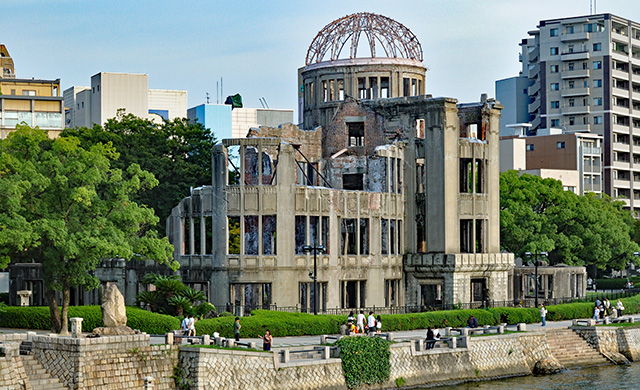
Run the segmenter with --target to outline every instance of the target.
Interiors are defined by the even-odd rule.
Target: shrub
[[[351,389],[364,385],[371,385],[380,383],[384,383],[389,380],[390,366],[390,356],[389,343],[385,340],[375,337],[349,337],[341,339],[335,343],[340,349],[343,370],[347,387]]]
[[[216,310],[215,306],[208,302],[203,302],[197,306],[192,309],[193,314],[198,317],[201,318],[205,317],[208,313]]]
[[[597,287],[599,289],[622,289],[627,281],[627,278],[616,278],[614,279],[596,279]],[[635,276],[628,279],[640,287],[640,277]]]
[[[9,306],[3,309],[4,311],[0,317],[0,327],[43,330],[51,329],[51,323],[49,307],[23,307]],[[134,329],[137,329],[150,334],[163,334],[173,329],[178,329],[180,326],[180,320],[170,316],[152,313],[135,307],[127,307],[127,325]],[[92,329],[103,326],[101,308],[98,306],[70,306],[68,314],[69,318],[76,317],[82,317],[84,321],[82,325],[84,332],[91,332]]]

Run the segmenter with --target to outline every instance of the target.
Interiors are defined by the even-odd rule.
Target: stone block
[[[71,323],[71,337],[76,338],[82,337],[82,326],[83,318],[79,317],[75,317],[68,319]]]
[[[387,340],[388,342],[392,342],[394,340],[394,336],[393,333],[389,332],[387,334]]]
[[[282,349],[282,358],[281,362],[284,363],[289,363],[290,361],[290,353],[288,349],[284,349],[283,351]]]
[[[528,330],[526,328],[526,323],[518,323],[517,326],[517,331],[524,331]]]
[[[173,345],[174,343],[174,334],[171,332],[170,332],[165,335],[165,344],[169,345]]]
[[[256,349],[256,343],[254,342],[249,342],[248,345],[249,343],[249,348],[254,349]]]
[[[235,340],[231,339],[227,339],[226,342],[226,347],[231,348],[235,346]]]
[[[445,327],[444,330],[444,336],[451,336],[451,331],[452,327]]]
[[[504,325],[500,325],[498,328],[498,333],[500,334],[504,334],[504,327],[505,329]]]
[[[632,317],[629,317],[629,323],[634,323],[635,321],[636,320]]]
[[[209,345],[211,344],[210,340],[210,336],[206,334],[204,336],[203,334],[202,343],[204,345]]]

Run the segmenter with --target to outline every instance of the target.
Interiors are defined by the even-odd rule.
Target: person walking
[[[236,342],[240,341],[240,330],[242,326],[241,325],[239,321],[240,320],[239,317],[236,317],[233,326],[235,340]]]
[[[594,311],[593,318],[594,320],[598,320],[599,318],[599,307],[597,306],[595,306]]]
[[[605,312],[605,316],[607,316],[607,317],[611,315],[611,304],[608,298],[605,298],[604,303]]]
[[[546,320],[547,310],[544,304],[542,304],[540,308],[540,314],[542,322],[542,325],[540,326],[546,326]]]
[[[271,349],[272,342],[273,338],[271,334],[270,330],[266,330],[266,332],[264,336],[259,336],[263,341],[263,350],[266,351],[270,351]]]
[[[357,324],[358,332],[360,333],[364,333],[364,326],[365,316],[363,311],[361,310],[357,317]]]
[[[371,310],[367,319],[367,328],[369,335],[373,336],[376,331],[376,321],[373,310],[372,312]]]
[[[382,325],[381,317],[382,316],[378,315],[376,321],[376,333],[379,334],[381,333]]]
[[[188,336],[189,334],[189,318],[187,314],[185,314],[181,324],[181,329],[183,333],[183,336]]]
[[[620,299],[618,299],[616,307],[617,311],[618,317],[620,317],[623,315],[623,311],[625,310],[624,306]]]
[[[355,315],[354,317],[354,313],[352,310],[348,316],[347,321],[350,322],[355,322],[356,320]]]
[[[189,336],[194,337],[196,336],[195,323],[196,320],[195,319],[192,313],[189,317],[189,326],[188,328]]]

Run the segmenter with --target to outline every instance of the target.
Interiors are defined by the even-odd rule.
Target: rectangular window
[[[335,97],[335,81],[333,80],[329,80],[329,101],[333,101],[336,100]]]
[[[262,253],[265,255],[276,255],[276,222],[276,215],[262,215],[263,245],[263,249]]]
[[[395,185],[396,187],[395,178],[395,173],[396,159],[394,158],[390,158],[390,168],[389,173],[390,171],[389,182],[389,191],[391,192],[395,192]]]
[[[380,80],[380,97],[382,98],[386,98],[390,97],[389,90],[389,77],[381,77]]]
[[[23,96],[36,96],[36,91],[34,90],[23,90],[22,93]]]
[[[475,192],[478,193],[484,193],[484,160],[480,159],[475,159],[475,187],[476,185]]]
[[[345,190],[360,191],[364,190],[364,178],[362,173],[358,173],[354,174],[343,174],[343,189]]]
[[[570,117],[569,118],[569,125],[571,126],[575,125],[575,118],[576,117],[572,116]]]
[[[258,229],[258,216],[244,216],[244,255],[258,255],[259,232]]]
[[[411,84],[412,90],[412,96],[416,96],[418,95],[417,84],[417,80],[415,79],[411,79],[412,85]]]
[[[529,151],[534,151],[534,144],[527,144],[526,146],[526,150]]]
[[[550,29],[550,36],[553,37],[558,36],[558,28],[554,28]]]
[[[322,228],[321,237],[322,241],[321,243],[325,248],[325,253],[330,253],[330,226],[329,217],[323,216],[321,220],[322,222]]]
[[[565,147],[565,143],[564,141],[562,142],[557,142],[557,149],[564,149]]]
[[[554,109],[558,109],[559,107],[559,101],[551,101],[551,108]]]
[[[337,82],[338,92],[337,97],[338,95],[338,100],[342,101],[343,99],[344,101],[344,79],[338,79]]]
[[[475,241],[475,252],[478,253],[483,253],[485,252],[484,227],[484,220],[476,220]]]
[[[305,253],[303,248],[306,244],[307,216],[295,216],[295,254],[303,254]]]
[[[365,218],[360,218],[360,229],[359,233],[360,235],[359,239],[360,245],[360,255],[369,255],[369,219]]]
[[[312,246],[315,246],[320,245],[319,236],[318,238],[319,221],[319,217],[317,216],[309,216],[309,240],[308,244]]]
[[[573,81],[569,81],[568,83],[568,87],[569,89],[573,89],[575,86],[575,82]]]
[[[364,122],[347,122],[348,136],[348,146],[353,147],[364,146],[364,133],[365,129],[364,126]]]
[[[602,106],[602,98],[594,98],[593,101],[594,106]]]
[[[603,123],[602,118],[602,116],[595,116],[594,119],[594,124],[601,124]]]
[[[593,45],[593,49],[594,53],[596,51],[601,51],[602,49],[602,44],[600,43],[594,43]]]
[[[593,69],[602,69],[602,62],[600,61],[594,61],[593,64]]]
[[[410,78],[403,78],[403,96],[410,96]]]
[[[593,87],[596,88],[602,87],[602,80],[600,79],[594,79],[593,83]]]
[[[368,97],[373,99],[377,99],[378,97],[378,78],[376,77],[369,77],[369,90]]]
[[[550,89],[553,91],[558,91],[559,89],[559,83],[551,83],[550,85]]]
[[[389,236],[388,229],[388,220],[386,219],[381,219],[381,254],[385,255],[389,254],[388,247],[388,240]]]
[[[575,99],[572,98],[568,100],[568,106],[570,107],[574,107],[575,105]]]
[[[461,219],[460,222],[460,253],[472,253],[473,245],[473,220],[469,219]]]
[[[550,50],[550,55],[558,55],[558,51],[559,53],[558,47],[551,47]]]
[[[466,158],[461,158],[459,164],[459,185],[460,193],[472,193],[472,159]]]
[[[323,102],[327,102],[329,97],[327,81],[325,80],[322,81],[322,86]]]
[[[573,71],[575,67],[575,64],[573,62],[569,62],[571,63],[568,63],[568,69],[569,71]]]
[[[391,219],[393,220],[390,220],[390,243],[389,241],[390,254],[397,254],[396,237],[397,237],[396,226],[396,220]]]
[[[358,95],[359,99],[366,99],[366,88],[365,84],[366,78],[362,77],[359,77],[358,80]]]
[[[357,255],[357,219],[343,219],[341,228],[342,248],[341,254],[346,255]]]
[[[550,65],[550,73],[558,73],[559,71],[559,65]]]

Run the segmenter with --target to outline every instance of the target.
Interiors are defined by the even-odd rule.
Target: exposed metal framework
[[[403,58],[423,61],[423,55],[421,45],[415,35],[406,27],[393,19],[377,14],[363,12],[346,16],[332,22],[324,27],[316,36],[309,47],[306,58],[306,65],[322,62],[327,54],[330,53],[330,60],[338,60],[342,50],[347,41],[351,41],[350,54],[351,59],[356,58],[361,34],[364,33],[368,41],[371,57],[376,57],[376,43],[380,44],[388,58]]]

